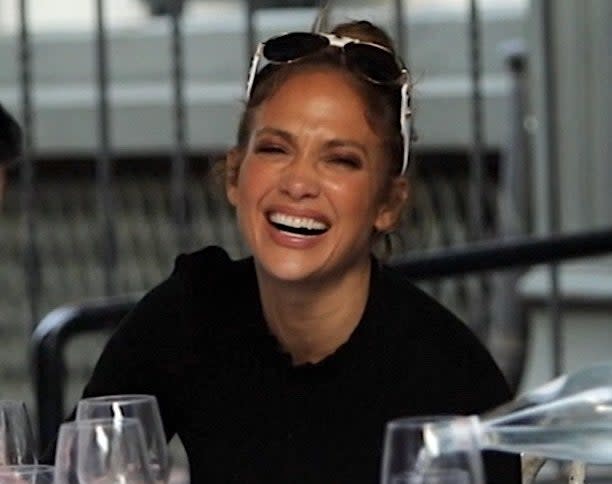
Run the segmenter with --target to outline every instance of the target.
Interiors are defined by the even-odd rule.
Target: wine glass
[[[24,402],[20,401],[6,400],[0,400],[0,466],[17,465],[36,464],[35,447],[31,425],[27,410]]]
[[[168,451],[158,405],[156,398],[150,395],[111,395],[106,396],[87,398],[80,401],[77,406],[76,416],[77,420],[97,418],[111,418],[115,419],[130,418],[137,418],[142,425],[149,463],[157,482],[167,482],[169,474],[169,462]]]
[[[43,465],[12,465],[0,467],[0,483],[5,484],[53,484],[54,470],[53,466]]]
[[[381,472],[381,484],[484,484],[484,474],[476,427],[475,417],[449,416],[431,416],[429,417],[420,417],[402,418],[388,422],[386,427]],[[427,435],[428,423],[452,420],[465,428],[464,436],[453,449],[447,449],[441,453],[427,446]]]
[[[114,484],[119,483],[142,484],[154,484],[154,480],[149,465],[141,422],[132,418],[98,419],[78,420],[61,425],[58,438],[55,460],[54,484],[86,484],[95,483]]]

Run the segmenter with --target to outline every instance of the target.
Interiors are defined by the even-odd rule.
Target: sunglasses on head
[[[400,125],[404,148],[401,175],[405,173],[408,167],[409,159],[410,133],[410,115],[409,98],[410,78],[408,70],[392,51],[381,45],[352,38],[323,33],[293,32],[271,38],[259,44],[253,57],[247,80],[246,95],[247,100],[250,98],[258,69],[262,59],[274,64],[292,63],[308,56],[318,53],[331,46],[341,49],[346,66],[358,75],[371,83],[383,85],[401,85],[401,96]]]

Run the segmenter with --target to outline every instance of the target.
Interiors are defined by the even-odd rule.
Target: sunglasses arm
[[[255,52],[252,58],[247,80],[246,90],[245,97],[247,101],[250,98],[251,92],[259,64],[263,54],[264,43],[259,43]]]
[[[400,121],[403,140],[404,145],[401,175],[405,174],[407,170],[409,162],[409,154],[411,139],[411,114],[409,106],[409,82],[404,82],[401,89],[401,109],[400,114],[401,118]]]

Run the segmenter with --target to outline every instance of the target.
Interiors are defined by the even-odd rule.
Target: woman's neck
[[[324,284],[290,283],[272,280],[258,273],[259,290],[264,314],[270,331],[278,340],[282,348],[290,354],[295,365],[307,363],[317,363],[333,353],[347,341],[362,317],[368,297],[371,262],[369,258],[365,263],[339,278]]]

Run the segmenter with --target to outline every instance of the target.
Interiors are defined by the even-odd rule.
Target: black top
[[[212,247],[178,258],[172,276],[149,293],[125,319],[107,345],[86,388],[85,396],[122,393],[147,393],[157,395],[168,439],[177,432],[187,450],[193,483],[329,483],[377,483],[384,425],[391,418],[420,414],[479,413],[509,399],[510,393],[500,372],[486,350],[464,324],[443,307],[392,270],[373,264],[370,292],[363,318],[348,341],[320,363],[293,366],[289,355],[281,351],[275,338],[269,333],[262,312],[252,258],[232,262],[220,248]],[[519,483],[518,460],[496,457],[488,462],[492,483]]]

